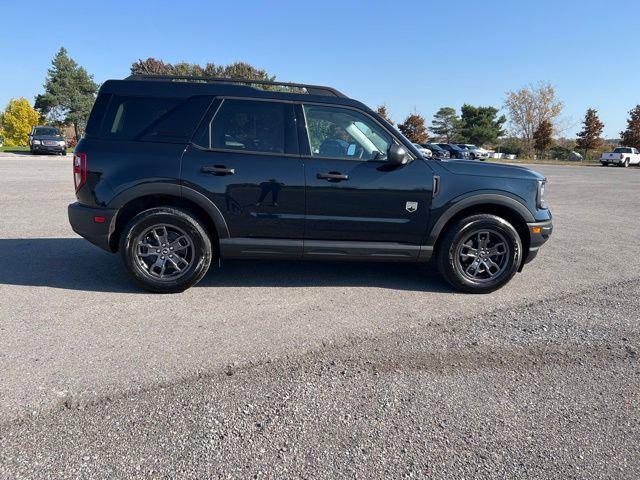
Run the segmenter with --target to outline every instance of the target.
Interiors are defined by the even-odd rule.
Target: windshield
[[[43,136],[61,136],[60,132],[57,128],[51,127],[38,127],[34,129],[34,135]]]

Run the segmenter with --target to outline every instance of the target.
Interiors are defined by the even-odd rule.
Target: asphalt
[[[638,477],[638,318],[640,169],[535,166],[550,179],[549,200],[554,214],[555,234],[536,259],[505,288],[487,297],[453,293],[434,272],[414,265],[318,263],[226,262],[221,269],[210,272],[200,285],[180,295],[164,296],[142,294],[131,285],[114,257],[75,237],[66,223],[66,204],[73,200],[70,160],[50,157],[0,157],[0,398],[0,477],[78,478],[143,476],[302,477],[306,478],[427,476],[441,477],[630,478]]]

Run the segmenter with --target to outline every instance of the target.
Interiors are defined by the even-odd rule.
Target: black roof
[[[370,111],[364,104],[349,98],[340,92],[330,87],[286,82],[273,82],[207,77],[133,75],[123,80],[106,80],[100,89],[101,94],[122,94],[139,96],[176,97],[180,98],[196,95],[229,96],[247,97],[334,104],[359,107]],[[285,91],[260,88],[266,86],[279,87],[293,91]]]

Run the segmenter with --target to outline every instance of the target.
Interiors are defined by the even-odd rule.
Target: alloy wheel
[[[477,282],[484,283],[493,281],[496,278],[505,270],[509,262],[511,248],[503,235],[498,231],[491,229],[483,229],[481,230],[476,230],[466,236],[465,240],[459,243],[456,249],[455,256],[455,260],[458,268],[464,277],[473,282]]]
[[[173,225],[163,224],[157,224],[146,229],[135,239],[134,246],[135,250],[134,254],[137,267],[143,274],[157,281],[173,281],[184,275],[190,268],[194,261],[194,248],[192,238],[183,230]]]

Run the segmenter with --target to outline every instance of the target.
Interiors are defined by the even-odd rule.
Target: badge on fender
[[[418,202],[408,201],[410,202],[406,202],[406,210],[411,213],[415,212],[417,210],[418,206]]]

